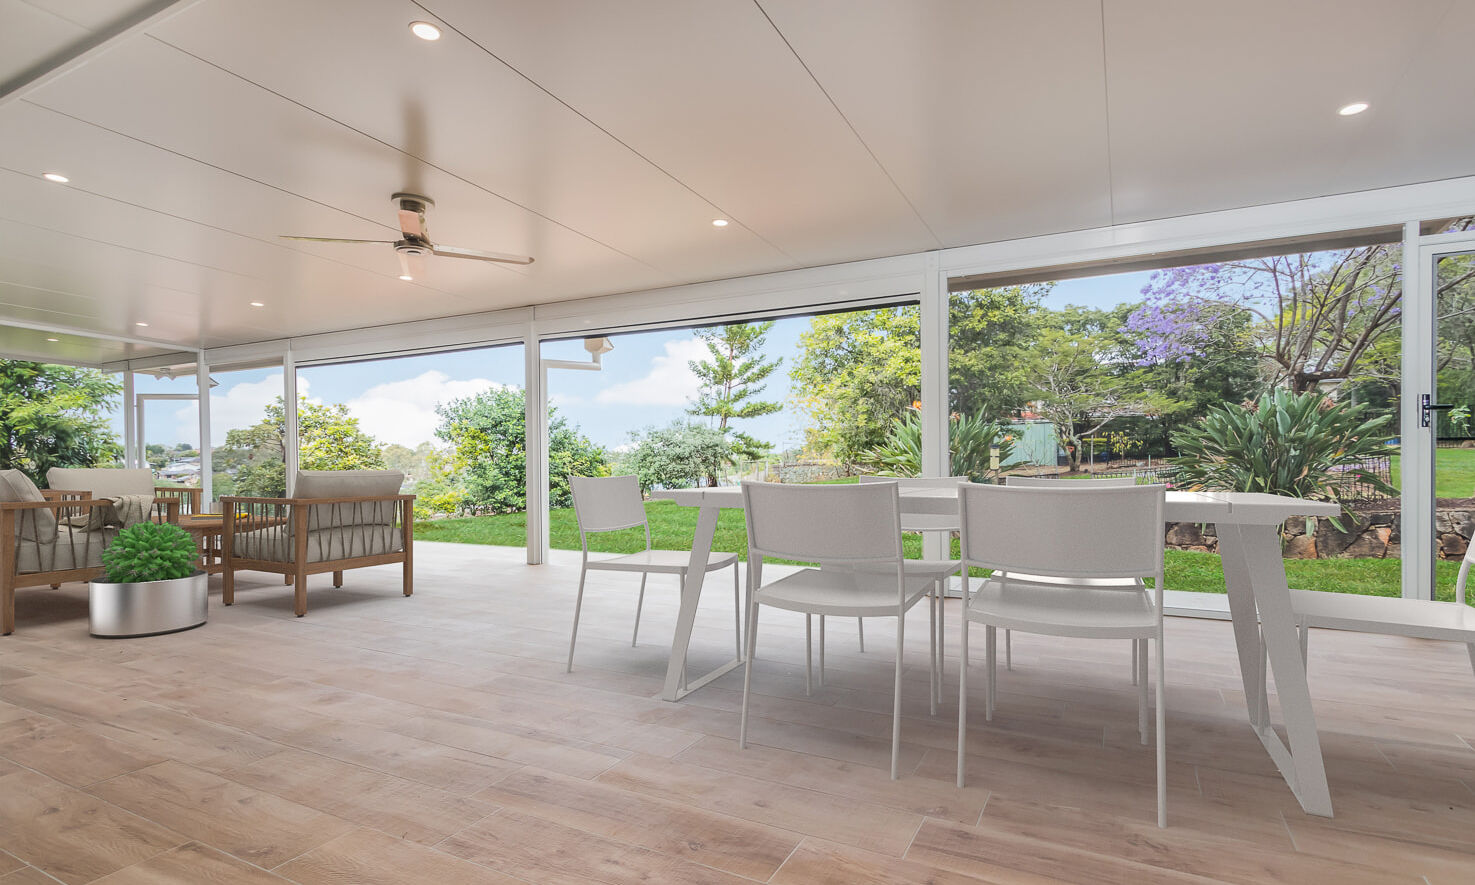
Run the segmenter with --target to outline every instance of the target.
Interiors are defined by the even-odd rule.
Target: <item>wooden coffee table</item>
[[[208,574],[219,574],[223,568],[220,540],[223,530],[223,514],[204,513],[181,515],[177,524],[194,538],[200,551],[200,568]]]

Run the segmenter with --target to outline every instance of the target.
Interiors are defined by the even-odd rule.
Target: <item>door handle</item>
[[[1436,411],[1447,411],[1456,408],[1458,404],[1441,404],[1433,403],[1431,395],[1423,394],[1420,401],[1421,421],[1421,427],[1431,427],[1432,413]]]

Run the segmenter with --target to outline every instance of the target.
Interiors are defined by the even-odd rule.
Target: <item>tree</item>
[[[731,450],[726,436],[718,429],[678,419],[666,428],[647,427],[643,432],[631,433],[635,446],[625,461],[638,478],[642,489],[648,490],[655,487],[676,488],[698,485],[703,477],[710,477]]]
[[[1215,336],[1215,329],[1248,313],[1262,363],[1266,386],[1283,386],[1297,393],[1311,390],[1321,382],[1346,380],[1390,368],[1370,359],[1380,344],[1396,336],[1401,317],[1402,280],[1399,245],[1382,244],[1351,249],[1264,257],[1157,271],[1143,291],[1145,302],[1127,321],[1148,362],[1190,359],[1200,355]]]
[[[160,470],[168,464],[168,455],[166,448],[163,444],[147,444],[145,448],[146,459],[150,467],[156,471]]]
[[[95,370],[13,360],[0,360],[0,468],[21,470],[44,487],[46,471],[54,466],[71,467],[111,465],[121,456],[122,447],[106,421],[121,391],[121,384],[108,375]]]
[[[526,510],[525,393],[518,388],[499,388],[436,406],[441,422],[435,434],[453,447],[449,459],[461,510],[477,513],[506,513]],[[549,455],[550,501],[551,507],[571,507],[570,476],[599,476],[609,474],[604,450],[584,437],[550,406],[549,411]]]
[[[800,403],[809,416],[808,445],[852,464],[886,440],[893,419],[901,417],[920,396],[920,315],[918,306],[910,306],[824,315],[812,318],[810,329],[800,337],[800,353],[790,374],[796,390],[805,391]],[[1049,283],[955,292],[949,300],[949,327],[951,410],[993,421],[1007,421],[1029,398],[1030,387],[1025,365],[1039,301],[1050,289]]]
[[[358,419],[351,416],[344,404],[321,405],[299,398],[298,410],[299,464],[302,469],[324,470],[383,469],[384,465],[377,443],[360,429]],[[234,482],[236,493],[243,496],[280,497],[286,493],[285,461],[286,447],[284,400],[279,396],[274,403],[267,406],[265,418],[253,427],[228,431],[224,448],[215,450],[223,464],[235,465]]]
[[[1041,326],[1031,347],[1027,369],[1033,385],[1034,409],[1051,423],[1067,453],[1070,471],[1079,470],[1082,451],[1082,438],[1095,436],[1109,423],[1124,416],[1152,414],[1162,405],[1162,398],[1146,392],[1143,376],[1135,370],[1120,347],[1110,312],[1071,306],[1042,315]]]
[[[756,399],[766,388],[765,380],[782,364],[782,359],[769,357],[761,352],[766,338],[774,323],[770,321],[738,324],[696,330],[709,352],[707,358],[688,362],[690,369],[702,382],[698,399],[688,410],[688,414],[717,418],[717,430],[728,436],[731,421],[753,418],[782,411],[782,403]],[[730,439],[731,455],[749,458],[760,457],[773,447],[747,434],[733,430]],[[710,485],[717,485],[716,468],[708,477]]]

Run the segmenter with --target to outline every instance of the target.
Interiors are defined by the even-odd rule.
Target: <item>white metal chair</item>
[[[1005,478],[1005,485],[1017,487],[1046,488],[1060,487],[1058,483],[1067,482],[1072,483],[1074,487],[1113,488],[1134,486],[1138,483],[1134,477],[1115,477],[1065,480],[1058,477],[1041,477],[1009,476]],[[1144,640],[1132,642],[1132,684],[1139,684],[1139,668],[1145,644]],[[1012,670],[1012,631],[1006,629],[1004,635],[1006,669]],[[1141,581],[1130,579],[1120,581],[1101,579],[1098,583],[1104,585],[1116,584],[1130,586],[1141,586]],[[1047,583],[1051,582],[1051,578],[1042,576],[1036,579]],[[1025,576],[1016,574],[1014,578],[1023,580]]]
[[[631,646],[636,646],[646,580],[651,573],[676,575],[683,591],[690,564],[691,551],[652,550],[650,530],[638,481],[635,476],[610,477],[569,477],[576,516],[579,527],[582,553],[581,569],[566,672],[571,672],[586,577],[589,570],[640,572],[641,579]],[[591,560],[588,545],[588,534],[615,531],[642,526],[645,533],[645,551]],[[713,554],[708,559],[706,566],[708,572],[731,566],[733,570],[733,586],[735,613],[736,650],[739,657],[742,653],[742,625],[737,553]]]
[[[853,617],[895,617],[897,621],[891,775],[895,780],[898,771],[905,614],[929,592],[933,580],[905,572],[901,536],[899,490],[895,483],[814,486],[743,482],[743,491],[748,527],[749,583],[744,684],[739,743],[745,748],[759,608],[764,605],[803,613]],[[843,568],[806,568],[765,584],[761,576],[764,557],[835,564]],[[929,654],[929,667],[936,669],[936,652]]]
[[[1299,629],[1303,659],[1307,656],[1310,627],[1459,642],[1466,645],[1472,667],[1475,671],[1475,610],[1466,604],[1466,585],[1475,557],[1475,544],[1466,549],[1457,577],[1454,602],[1371,596],[1310,590],[1290,590],[1292,605]],[[1265,692],[1262,684],[1262,710],[1265,705]]]
[[[985,718],[992,719],[996,681],[996,629],[1000,627],[1063,637],[1156,639],[1156,726],[1159,826],[1166,826],[1166,790],[1162,589],[1164,554],[1163,523],[1164,485],[1105,488],[1063,483],[1058,487],[1025,488],[968,483],[960,488],[964,607],[962,623],[957,781],[963,787],[967,730],[966,705],[968,630],[971,621],[985,625],[987,662]],[[1147,743],[1147,691],[1144,659],[1138,690],[1140,737]],[[976,592],[970,593],[968,567],[994,569]],[[1103,584],[1102,579],[1135,579],[1131,584]],[[1148,590],[1140,579],[1153,576],[1157,590]],[[1044,584],[1037,576],[1055,579]]]

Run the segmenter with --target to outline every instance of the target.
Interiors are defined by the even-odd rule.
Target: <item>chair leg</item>
[[[826,635],[826,615],[819,615],[819,624],[818,659],[817,685],[823,687],[825,679],[825,657]]]
[[[566,672],[571,672],[575,645],[580,616],[582,600],[587,572],[587,569],[581,569],[580,577],[576,599],[576,603],[572,626]]]
[[[1303,660],[1303,669],[1307,666],[1308,662],[1309,640],[1309,624],[1303,622],[1299,628],[1300,647]]]
[[[741,660],[743,656],[742,604],[741,600],[739,571],[738,564],[734,561],[733,583],[734,599],[735,633],[735,650],[737,659]]]
[[[53,583],[50,585],[50,589],[56,590],[60,589],[61,585],[60,583]]]
[[[1145,649],[1146,640],[1133,640],[1134,660],[1134,670],[1133,677],[1138,689],[1139,711],[1138,719],[1140,740],[1142,745],[1148,745],[1148,699],[1146,650]]]
[[[989,624],[986,628],[986,663],[985,686],[985,718],[987,722],[992,720],[994,705],[994,693],[996,685],[996,628]]]
[[[858,617],[857,621],[859,648],[860,653],[865,653],[864,641],[863,618]]]
[[[222,582],[222,603],[228,606],[234,604],[234,570],[229,567],[224,567],[221,572]]]
[[[1006,629],[1004,635],[1005,657],[1006,669],[1012,671],[1012,630]]]
[[[284,585],[291,586],[294,582],[294,576],[289,573],[284,574]]]
[[[936,659],[937,604],[936,585],[928,593],[929,631],[929,715],[936,716],[939,688],[937,682]]]
[[[965,612],[960,615],[961,622],[960,659],[960,675],[958,701],[958,735],[957,758],[957,787],[962,788],[965,784],[965,754],[967,727],[966,719],[967,713],[967,681],[969,646],[969,622]]]
[[[333,588],[341,588],[343,583],[343,570],[337,570],[332,573],[333,583]]]
[[[745,750],[748,724],[749,701],[753,666],[756,644],[756,629],[758,621],[758,605],[751,597],[748,606],[746,636],[746,651],[744,669],[744,678],[740,722],[739,747]]]
[[[1475,643],[1467,643],[1467,651],[1471,660],[1472,671],[1475,671]]]
[[[10,564],[6,563],[6,573],[0,576],[0,635],[9,635],[14,632],[15,622],[15,578],[10,573]]]
[[[297,617],[305,616],[307,608],[307,575],[300,567],[295,576],[294,605],[294,612]]]
[[[896,780],[899,776],[899,749],[901,718],[901,701],[905,616],[905,612],[899,612],[897,619],[897,633],[894,690],[891,766],[891,779]]]
[[[946,578],[939,582],[938,611],[938,627],[936,635],[936,650],[938,691],[940,701],[945,687],[944,682],[945,668],[944,664],[945,634]]]
[[[805,694],[809,697],[812,693],[812,615],[806,612],[805,619],[806,642],[805,647]]]
[[[640,619],[643,606],[643,599],[648,577],[648,573],[642,572],[641,581],[637,603],[634,626],[632,632],[632,647],[636,647],[637,643]]]
[[[1159,827],[1167,827],[1166,805],[1167,795],[1166,749],[1165,734],[1165,682],[1164,639],[1161,627],[1159,627],[1157,639],[1156,709],[1157,775],[1158,823]]]

